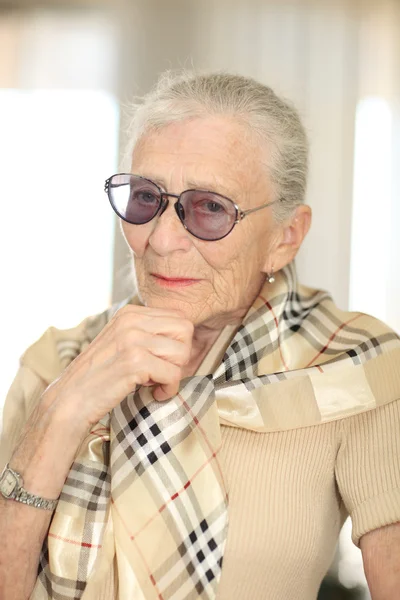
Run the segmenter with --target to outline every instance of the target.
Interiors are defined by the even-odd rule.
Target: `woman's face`
[[[269,207],[248,216],[233,228],[231,233],[219,241],[203,241],[190,234],[179,221],[173,205],[176,200],[169,197],[169,205],[162,215],[143,225],[134,225],[121,221],[123,234],[133,252],[138,293],[145,306],[180,309],[195,325],[205,324],[218,327],[243,317],[253,302],[265,278],[265,272],[274,265],[273,249],[276,227]],[[144,136],[134,150],[131,172],[154,181],[165,191],[175,194],[194,188],[217,192],[233,200],[244,210],[269,202],[272,198],[271,186],[260,162],[260,152],[241,126],[224,117],[209,117],[172,124]]]

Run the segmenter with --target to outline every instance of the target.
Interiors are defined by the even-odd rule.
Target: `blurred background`
[[[2,343],[0,390],[3,399],[18,367],[18,356],[49,326],[70,327],[129,294],[125,279],[128,255],[103,189],[104,180],[119,169],[125,141],[127,110],[133,97],[148,92],[163,69],[185,67],[231,71],[256,77],[296,104],[311,139],[311,168],[308,197],[314,216],[313,227],[298,258],[299,276],[305,284],[329,290],[340,307],[360,310],[375,315],[400,332],[400,37],[400,2],[396,0],[109,0],[0,0],[0,169],[1,211],[0,228]],[[344,526],[330,578],[324,581],[319,597],[368,599],[359,552],[350,541],[350,523]]]

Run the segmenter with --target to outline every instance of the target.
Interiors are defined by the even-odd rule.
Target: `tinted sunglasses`
[[[169,204],[168,197],[177,198],[174,207],[177,215],[186,230],[199,239],[209,241],[217,241],[227,236],[232,230],[246,215],[270,206],[277,201],[271,202],[255,208],[244,211],[229,198],[210,191],[193,189],[185,190],[179,195],[163,192],[159,186],[150,180],[136,175],[123,173],[112,175],[105,183],[105,189],[112,207],[119,217],[130,224],[139,225],[147,223],[157,216],[161,216]]]

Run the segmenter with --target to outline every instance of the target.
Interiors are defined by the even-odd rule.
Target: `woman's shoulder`
[[[110,320],[117,311],[125,305],[133,302],[133,297],[129,297],[120,302],[115,303],[98,313],[89,315],[73,327],[64,329],[53,326],[48,327],[40,337],[26,349],[20,358],[20,365],[8,391],[3,408],[2,431],[0,442],[0,471],[9,459],[13,450],[17,443],[25,422],[40,400],[42,394],[51,383],[58,378],[71,361],[88,346]]]
[[[289,294],[283,295],[284,303],[274,303],[281,310],[275,345],[270,344],[271,351],[264,354],[258,364],[258,375],[262,377],[264,390],[262,397],[263,411],[274,417],[265,419],[269,425],[276,421],[276,428],[287,428],[300,427],[340,420],[363,413],[371,412],[400,399],[400,338],[392,328],[373,316],[360,312],[351,312],[340,309],[327,292],[298,285]],[[269,324],[270,312],[264,312],[264,320]]]
[[[314,379],[319,380],[322,389],[332,384],[336,390],[342,389],[344,396],[347,391],[356,411],[368,410],[379,407],[400,399],[400,336],[389,325],[377,318],[367,313],[354,311],[346,311],[337,307],[331,298],[326,298],[320,311],[330,320],[331,330],[329,340],[324,348],[331,350],[331,354],[323,352],[314,364],[318,364],[321,371]],[[347,416],[345,410],[343,416]]]
[[[390,325],[371,315],[361,311],[351,310],[344,310],[337,305],[329,293],[298,284],[296,292],[296,311],[300,314],[297,318],[299,322],[297,329],[304,346],[312,346],[318,350],[311,364],[318,364],[331,363],[351,360],[356,364],[367,362],[375,357],[400,352],[400,336]],[[291,317],[290,312],[285,312]]]
[[[297,281],[295,298],[296,302],[303,306],[305,312],[310,314],[317,310],[322,310],[333,324],[338,324],[342,330],[359,328],[361,333],[370,338],[375,333],[389,333],[399,339],[399,335],[385,322],[367,313],[355,309],[349,310],[340,308],[335,302],[333,296],[325,290],[309,287]]]

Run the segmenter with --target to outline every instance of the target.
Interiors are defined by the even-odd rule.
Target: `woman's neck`
[[[186,377],[194,375],[210,350],[215,343],[225,327],[226,326],[212,327],[204,325],[196,326],[193,335],[191,355],[189,361],[183,369],[183,377]],[[240,325],[241,319],[236,322],[228,324],[234,328]]]

